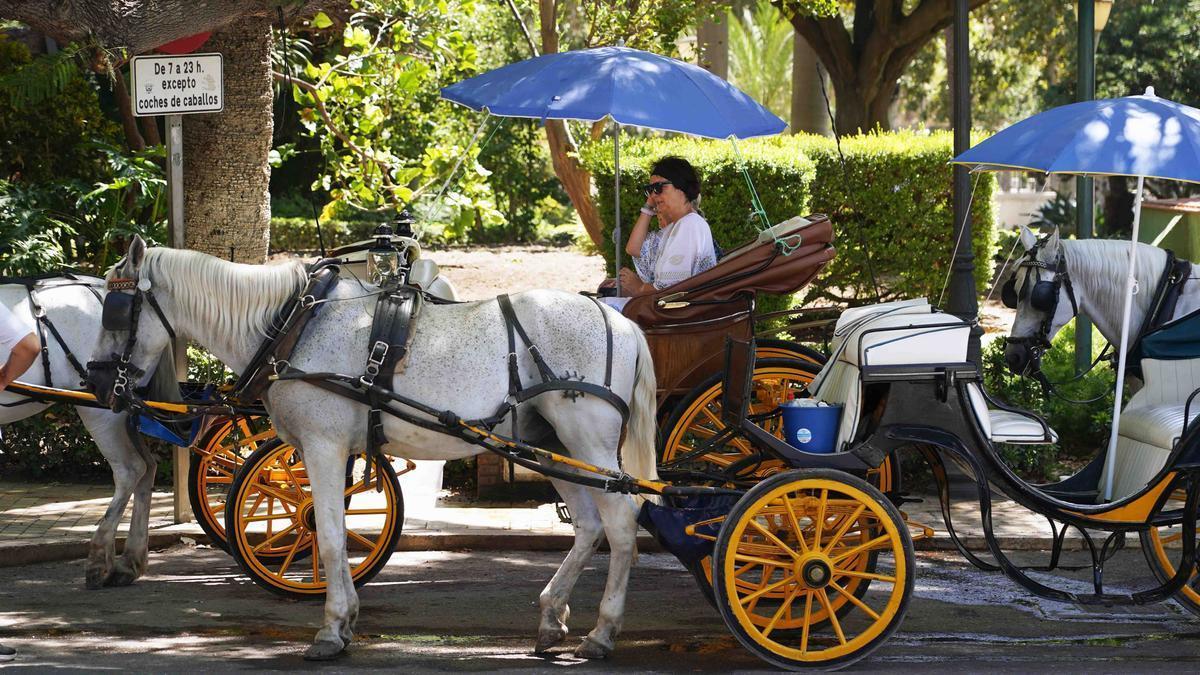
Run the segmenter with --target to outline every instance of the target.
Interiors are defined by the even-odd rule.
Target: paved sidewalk
[[[0,566],[86,557],[86,545],[109,503],[112,487],[102,485],[36,484],[0,481]],[[488,549],[493,550],[567,550],[573,539],[572,527],[559,521],[554,504],[502,503],[461,505],[440,500],[436,504],[414,505],[409,507],[399,550],[426,550]],[[993,503],[993,524],[1004,548],[1011,550],[1045,550],[1051,546],[1051,531],[1046,520],[1006,500]],[[172,545],[185,538],[204,543],[208,540],[196,523],[172,524],[172,493],[154,492],[151,519],[151,545],[156,548]],[[933,539],[917,543],[920,548],[950,549],[936,497],[925,497],[922,503],[906,503],[902,508],[912,522],[928,526],[934,530]],[[956,527],[971,548],[983,551],[985,547],[976,500],[963,496],[953,506]],[[642,548],[656,548],[649,536],[642,532]],[[129,528],[126,521],[119,530],[122,538]]]

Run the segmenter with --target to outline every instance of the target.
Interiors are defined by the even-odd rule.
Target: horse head
[[[144,266],[147,250],[145,242],[136,235],[128,248],[127,255],[106,274],[106,292],[103,304],[102,327],[88,367],[88,384],[100,402],[116,412],[124,409],[133,399],[134,389],[148,381],[175,336],[168,317],[169,299],[154,295],[154,283],[149,272]]]
[[[1006,341],[1005,360],[1010,370],[1019,375],[1040,373],[1040,359],[1059,330],[1079,312],[1074,290],[1068,272],[1064,248],[1057,229],[1044,239],[1038,240],[1032,231],[1022,225],[1020,239],[1025,249],[1024,255],[1003,287],[1001,295],[1005,305],[1017,311],[1010,335]]]

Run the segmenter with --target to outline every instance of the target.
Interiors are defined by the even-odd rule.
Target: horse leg
[[[572,591],[582,571],[600,544],[603,531],[599,513],[591,496],[585,487],[552,478],[553,484],[569,507],[575,536],[572,547],[558,569],[539,596],[541,616],[535,652],[542,653],[561,642],[569,632],[566,623],[570,613],[568,601]]]
[[[86,588],[97,589],[102,588],[114,568],[115,548],[115,535],[129,499],[137,483],[146,471],[145,461],[132,444],[124,427],[124,419],[106,411],[78,408],[80,417],[103,455],[110,465],[114,480],[114,493],[109,505],[90,542],[85,577]]]
[[[145,471],[136,483],[129,533],[122,555],[116,559],[112,570],[104,582],[106,586],[126,586],[131,584],[145,572],[148,559],[148,524],[154,483],[157,471],[157,461],[152,452],[142,443],[135,443],[145,464]]]
[[[320,560],[327,578],[327,590],[323,624],[304,656],[306,660],[328,660],[338,657],[351,642],[359,607],[359,601],[350,575],[346,549],[344,490],[345,473],[348,451],[333,444],[314,440],[305,443],[301,451],[310,478]]]
[[[633,499],[630,495],[605,493],[593,489],[592,494],[601,518],[610,548],[610,558],[608,576],[596,626],[576,649],[576,656],[590,659],[607,658],[613,650],[616,637],[621,630],[630,571],[636,557],[637,510]]]

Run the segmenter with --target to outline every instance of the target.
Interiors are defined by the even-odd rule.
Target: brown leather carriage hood
[[[731,306],[725,303],[749,292],[776,294],[795,292],[809,283],[836,254],[831,242],[833,237],[832,225],[826,215],[814,214],[805,218],[811,222],[789,233],[787,237],[800,235],[800,246],[787,255],[783,253],[779,244],[772,240],[761,243],[751,242],[730,252],[713,268],[656,293],[633,297],[624,307],[623,314],[645,328],[663,324],[699,321],[727,315]],[[673,306],[674,303],[688,303],[684,306]]]

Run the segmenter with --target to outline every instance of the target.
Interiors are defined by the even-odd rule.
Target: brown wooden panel
[[[740,312],[723,320],[675,326],[663,326],[646,329],[645,333],[653,360],[658,387],[659,402],[669,395],[681,395],[689,391],[706,378],[722,370],[726,336],[745,340],[749,339],[752,332],[748,312]]]

